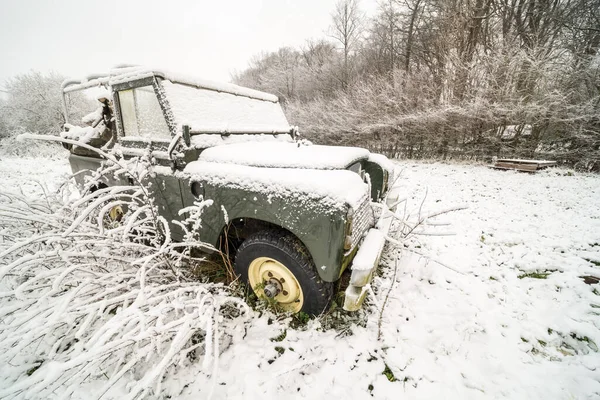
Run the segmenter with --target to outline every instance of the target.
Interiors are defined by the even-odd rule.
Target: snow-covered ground
[[[562,399],[596,398],[600,397],[600,286],[586,284],[581,276],[600,276],[600,177],[553,169],[533,175],[492,170],[482,166],[398,162],[402,174],[400,180],[411,211],[431,212],[465,204],[467,209],[438,217],[435,221],[443,224],[427,226],[426,234],[455,233],[450,236],[422,235],[413,237],[402,249],[388,248],[380,275],[375,281],[363,318],[367,324],[349,324],[349,329],[324,329],[318,319],[297,330],[289,327],[289,319],[279,319],[269,313],[258,314],[224,339],[215,383],[199,362],[179,366],[167,374],[162,395],[180,399],[206,398],[213,388],[213,399],[338,398],[353,399],[442,398],[447,399],[496,398],[519,399]],[[21,188],[30,197],[43,193],[31,178],[46,182],[55,190],[70,172],[66,161],[4,158],[0,160],[0,192]],[[103,378],[84,385],[77,398],[90,399]],[[379,309],[392,285],[379,328]]]
[[[56,149],[64,153],[64,158],[55,160],[44,158],[23,158],[0,156],[0,192],[21,192],[28,196],[34,196],[43,195],[45,190],[57,190],[59,186],[66,183],[71,173],[71,169],[67,160],[68,154],[67,150]]]

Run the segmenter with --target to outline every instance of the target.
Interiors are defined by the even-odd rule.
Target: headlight
[[[346,219],[346,227],[345,231],[344,248],[346,250],[350,250],[352,246],[352,237],[353,221],[354,211],[352,207],[349,207],[347,212]]]
[[[386,203],[388,207],[390,207],[391,211],[395,211],[396,210],[391,208],[398,200],[400,193],[400,191],[398,187],[393,187],[387,195],[386,199]]]

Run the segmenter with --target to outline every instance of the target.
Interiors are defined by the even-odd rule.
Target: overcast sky
[[[243,69],[254,54],[284,46],[299,46],[307,39],[323,37],[330,23],[335,0],[172,0],[168,1],[148,0],[0,0],[0,87],[7,78],[33,69],[44,72],[53,70],[69,76],[83,76],[93,72],[102,72],[117,64],[126,63],[159,66],[213,80],[229,81],[231,71]],[[377,8],[376,0],[362,0],[360,7],[371,16]]]

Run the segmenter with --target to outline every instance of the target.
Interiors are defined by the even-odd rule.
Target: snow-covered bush
[[[75,197],[65,192],[33,200],[14,194],[0,193],[0,362],[3,366],[0,373],[0,398],[47,398],[52,395],[67,396],[93,378],[104,380],[104,386],[98,393],[105,394],[118,385],[132,399],[160,393],[162,377],[176,366],[201,361],[203,370],[214,377],[224,333],[231,335],[243,328],[239,321],[249,315],[248,306],[225,286],[195,281],[186,267],[191,262],[190,248],[207,246],[188,232],[183,243],[171,242],[167,221],[158,216],[144,183],[147,169],[138,159],[136,168],[118,163],[102,172],[128,175],[136,185],[98,189],[73,200],[62,200]],[[199,202],[194,210],[187,210],[190,216],[183,226],[201,223],[199,219],[208,202]],[[118,224],[106,217],[116,205],[125,211]],[[92,179],[85,189],[99,186]]]
[[[33,141],[19,141],[16,136],[24,132],[17,130],[12,132],[9,136],[0,138],[0,157],[38,158],[57,159],[64,159],[68,153],[60,144],[55,142]]]
[[[63,102],[61,94],[61,84],[67,77],[55,72],[42,73],[37,71],[30,71],[15,76],[5,81],[3,90],[6,95],[6,99],[0,106],[0,118],[6,126],[5,133],[9,134],[18,129],[30,132],[37,132],[41,134],[53,134],[61,131],[65,120],[63,112]],[[74,118],[81,118],[94,102],[80,92],[68,94],[66,100],[68,109]]]

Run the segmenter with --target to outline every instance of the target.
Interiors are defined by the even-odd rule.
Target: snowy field
[[[413,237],[402,249],[388,248],[380,275],[375,281],[365,311],[353,317],[358,325],[338,316],[312,321],[297,329],[289,327],[290,318],[279,318],[269,313],[257,314],[224,337],[216,375],[209,373],[197,362],[170,369],[158,398],[205,399],[212,392],[212,399],[338,398],[351,399],[480,399],[583,399],[600,398],[600,286],[585,284],[582,276],[600,276],[600,177],[556,169],[534,174],[495,171],[482,166],[398,162],[402,173],[400,181],[410,209],[432,212],[464,204],[468,209],[441,216],[423,235]],[[66,180],[70,171],[65,160],[1,158],[0,163],[0,192],[21,190],[28,196],[41,196],[41,187],[34,180],[46,183],[54,191]],[[75,398],[90,399],[105,379],[101,376],[83,386]],[[122,397],[128,386],[126,382],[108,394],[110,398]],[[338,318],[337,329],[325,329],[324,325]],[[380,309],[391,286],[391,290],[379,324]]]

